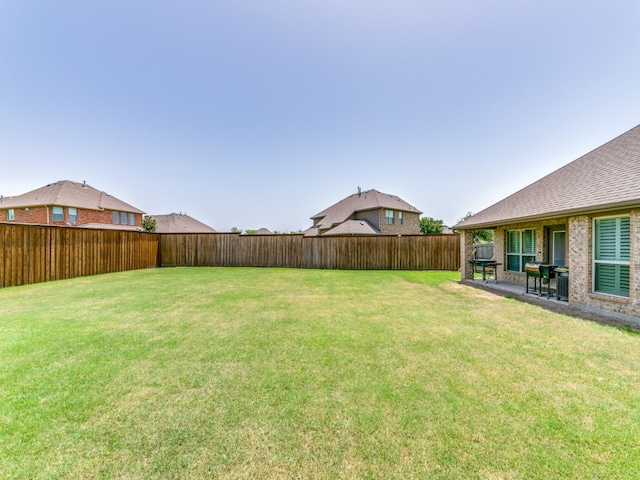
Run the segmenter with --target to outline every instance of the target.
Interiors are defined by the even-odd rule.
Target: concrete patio
[[[521,301],[535,304],[552,311],[620,328],[629,329],[640,333],[640,318],[611,312],[580,305],[570,304],[565,300],[558,300],[556,296],[555,281],[551,281],[551,295],[547,296],[547,286],[543,285],[542,294],[532,292],[532,283],[528,294],[524,284],[499,280],[496,282],[492,276],[484,282],[481,275],[476,274],[476,278],[472,280],[462,280],[463,284],[489,291],[498,295],[505,296]]]

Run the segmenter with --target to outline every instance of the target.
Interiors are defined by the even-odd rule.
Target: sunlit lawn
[[[203,268],[199,269],[152,269],[0,290],[0,478],[82,479],[312,478],[472,478],[493,479],[640,478],[640,336],[563,315],[459,284],[457,272],[324,271],[318,270]]]

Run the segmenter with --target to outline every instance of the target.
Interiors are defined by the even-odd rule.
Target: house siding
[[[380,220],[380,215],[378,210],[370,210],[357,212],[353,215],[353,220],[365,220],[371,224],[374,227],[379,230],[381,229]]]

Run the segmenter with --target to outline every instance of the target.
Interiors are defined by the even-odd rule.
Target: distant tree
[[[431,217],[422,217],[420,220],[420,232],[423,234],[438,234],[443,233],[445,227],[442,220],[435,219]]]
[[[248,229],[243,232],[247,235],[255,235],[257,234],[257,230],[253,229]]]
[[[231,233],[237,233],[241,234],[242,232],[242,230],[237,228],[238,227],[232,227],[231,229]]]
[[[152,233],[156,232],[157,228],[157,223],[155,218],[149,216],[145,216],[142,220],[141,225],[143,229],[143,231]]]
[[[494,231],[486,229],[484,230],[474,230],[473,235],[473,243],[492,243],[494,239]],[[462,221],[467,219],[474,215],[472,212],[468,212],[463,218],[458,221]]]

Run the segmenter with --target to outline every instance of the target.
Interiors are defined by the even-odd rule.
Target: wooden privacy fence
[[[77,228],[0,224],[0,288],[56,280],[136,269],[157,267],[160,235],[132,231],[83,229]]]
[[[162,234],[160,241],[160,266],[243,266],[342,269],[431,270],[458,270],[460,266],[459,235],[363,236],[307,237],[300,235],[247,235],[214,233],[210,234]]]
[[[299,235],[180,234],[155,234],[131,231],[88,229],[61,227],[0,224],[0,288],[114,272],[166,266],[234,266],[345,269],[426,270],[458,270],[460,266],[459,236],[453,235],[306,237]]]

